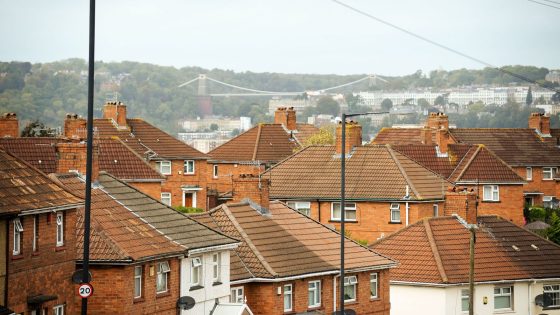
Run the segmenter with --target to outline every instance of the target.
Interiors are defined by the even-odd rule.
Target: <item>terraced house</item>
[[[340,251],[340,234],[320,223],[288,207],[283,202],[273,201],[264,207],[248,199],[244,201],[221,205],[205,213],[190,215],[195,220],[242,241],[241,245],[231,253],[231,302],[239,302],[246,301],[254,314],[330,314],[338,309],[340,280],[344,282],[345,310],[352,309],[358,314],[390,314],[389,291],[390,268],[397,266],[395,261],[359,245],[347,238],[345,242],[345,263],[346,271],[344,279],[340,279],[339,273]]]

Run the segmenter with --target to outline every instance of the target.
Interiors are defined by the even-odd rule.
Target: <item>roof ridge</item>
[[[436,263],[437,268],[441,278],[444,283],[448,283],[449,281],[447,276],[440,256],[439,253],[428,218],[424,218],[423,223],[431,250],[434,256],[434,259]]]
[[[467,162],[467,163],[463,168],[460,173],[457,177],[455,181],[459,181],[466,171],[470,166],[478,155],[481,150],[482,146],[481,145],[477,145],[477,148],[470,159]],[[471,150],[472,148],[466,153],[468,154],[464,156],[466,157]],[[458,166],[460,165],[459,163]]]
[[[241,226],[237,221],[226,204],[222,206],[223,211],[238,231],[246,243],[253,252],[259,261],[262,265],[273,277],[277,277],[278,275],[266,261],[260,252],[257,248],[252,242],[249,237]]]
[[[388,144],[385,146],[391,157],[397,166],[402,175],[409,186],[418,199],[421,199],[421,197],[410,179],[406,173],[400,162],[394,153],[390,145]]]
[[[261,133],[262,131],[262,124],[259,124],[258,126],[256,138],[255,143],[255,145],[252,158],[253,161],[256,160],[256,157],[259,145]]]
[[[472,148],[473,145],[469,144],[460,143],[462,144],[470,146],[468,151],[465,153],[461,159],[457,164],[450,174],[448,178],[449,179],[451,179],[453,175],[456,171],[459,166],[460,166],[464,159],[465,159]]]

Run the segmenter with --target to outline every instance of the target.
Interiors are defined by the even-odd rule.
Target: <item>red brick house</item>
[[[538,113],[533,113],[529,118],[529,128],[449,128],[448,116],[441,113],[431,113],[427,120],[424,128],[383,128],[371,143],[378,144],[392,144],[397,145],[420,144],[429,141],[437,145],[439,150],[445,150],[449,144],[482,144],[512,168],[518,175],[526,180],[523,191],[525,203],[531,205],[543,205],[548,206],[557,205],[559,197],[558,192],[557,173],[560,162],[560,150],[553,144],[555,137],[551,135],[550,122],[549,117]],[[431,135],[431,138],[425,134]]]
[[[443,204],[445,200],[445,193],[450,183],[440,176],[395,150],[390,146],[381,145],[361,146],[361,127],[355,123],[347,123],[346,188],[346,229],[354,239],[372,242],[424,217],[437,215],[443,212]],[[270,198],[284,201],[293,208],[324,224],[339,228],[340,216],[340,184],[341,140],[338,136],[336,146],[310,146],[294,154],[263,173],[261,177],[270,180]],[[341,135],[339,127],[336,135]]]
[[[265,208],[247,199],[241,203],[223,204],[205,213],[191,215],[192,218],[215,229],[222,231],[231,237],[242,240],[242,244],[231,254],[231,302],[246,301],[254,314],[330,314],[338,308],[340,280],[339,276],[340,246],[340,234],[320,223],[290,208],[278,201],[271,202]],[[390,276],[389,269],[395,266],[396,262],[367,249],[346,238],[345,249],[345,310],[352,309],[358,314],[390,314],[390,309],[388,284]]]
[[[241,174],[252,174],[257,175],[272,165],[291,155],[297,149],[302,147],[303,141],[318,131],[313,125],[296,122],[296,111],[291,108],[282,107],[276,109],[274,123],[270,124],[261,123],[209,152],[208,169],[208,185],[221,201],[216,201],[216,203],[231,199],[231,195],[233,179]]]
[[[0,260],[0,304],[15,312],[28,314],[44,312],[50,314],[73,314],[79,311],[73,300],[76,294],[71,278],[75,270],[76,240],[74,227],[76,223],[76,209],[83,205],[83,200],[73,195],[66,189],[29,164],[0,149],[0,231],[0,256],[4,258]]]

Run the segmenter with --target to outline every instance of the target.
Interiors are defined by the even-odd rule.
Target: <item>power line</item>
[[[552,5],[532,0],[527,0],[529,1],[540,5],[545,6],[559,10],[560,10],[560,7],[559,7]],[[560,4],[560,3],[556,2],[555,2],[548,0],[549,2]],[[546,1],[547,1],[547,0],[543,0]]]
[[[533,80],[499,67],[497,67],[489,63],[477,58],[432,40],[389,22],[356,8],[338,0],[331,0],[335,3],[359,14],[367,17],[381,23],[405,33],[411,36],[431,44],[453,53],[471,60],[509,75],[532,84],[540,86],[542,88],[550,90],[554,92],[559,92],[552,88],[548,87]],[[534,0],[527,0],[532,1]]]
[[[544,1],[557,4],[560,4],[560,2],[555,1],[551,0],[542,0]]]

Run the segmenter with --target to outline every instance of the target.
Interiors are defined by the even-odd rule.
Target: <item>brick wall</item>
[[[57,173],[66,173],[72,170],[76,170],[81,174],[85,176],[86,172],[87,158],[87,143],[78,143],[68,142],[66,143],[60,142],[56,144],[57,160]],[[99,156],[98,146],[94,144],[93,149],[92,179],[94,180],[98,177],[99,171],[98,154]]]
[[[67,114],[64,123],[64,136],[71,139],[87,139],[87,124],[86,119],[80,117],[76,114]]]
[[[449,123],[448,116],[443,113],[432,113],[434,112],[430,113],[426,121],[426,122],[425,126],[432,129],[449,129]]]
[[[161,199],[162,186],[162,182],[127,182],[129,185],[137,189],[153,198],[157,200]]]
[[[333,276],[313,277],[277,283],[251,283],[243,285],[248,305],[255,315],[274,315],[302,313],[308,311],[315,311],[325,314],[331,314],[334,310]],[[356,293],[356,301],[346,303],[345,308],[354,310],[359,314],[369,314],[384,315],[390,313],[389,278],[389,270],[378,271],[378,298],[371,298],[370,289],[370,274],[373,272],[363,272],[349,275],[357,275],[358,281]],[[314,308],[308,308],[308,283],[315,280],[321,280],[321,306]],[[293,307],[291,312],[284,312],[284,304],[283,286],[286,284],[292,284],[293,300]],[[338,305],[339,280],[337,277],[336,286],[336,290],[337,294],[336,299]]]
[[[126,117],[127,119],[127,110],[125,105],[121,102],[108,102],[104,105],[103,114],[103,118],[108,119],[113,119],[114,123],[115,121],[119,127],[127,127]]]
[[[227,192],[232,191],[233,186],[232,179],[238,177],[242,174],[248,174],[257,175],[264,170],[264,166],[248,165],[239,164],[235,163],[207,163],[206,167],[207,169],[207,180],[209,188],[221,192]],[[216,179],[213,175],[213,169],[214,165],[218,165],[218,176]]]
[[[247,174],[242,174],[238,177],[233,179],[233,183],[232,202],[234,203],[241,202],[243,199],[248,198],[260,205],[266,208],[270,207],[269,206],[269,180],[266,178],[261,178],[257,175]]]
[[[533,199],[534,205],[542,205],[543,202],[542,197],[545,196],[555,196],[560,199],[560,194],[556,192],[559,190],[556,180],[543,180],[543,167],[532,167],[532,180],[527,180],[527,172],[526,167],[515,167],[513,168],[516,173],[528,181],[524,186],[524,191],[531,192],[540,192],[544,194],[538,195],[532,195]],[[549,167],[557,167],[556,165],[552,165]]]
[[[356,122],[350,121],[346,123],[345,146],[345,154],[349,154],[352,148],[361,146],[362,142],[362,127]],[[337,154],[341,154],[342,150],[342,123],[338,123],[336,131],[336,141],[335,145]]]
[[[285,128],[289,130],[295,130],[297,129],[296,118],[296,112],[293,107],[285,108],[287,107],[279,107],[275,112],[274,123],[276,124],[280,124],[284,125]]]
[[[156,275],[157,271],[156,262],[150,262],[142,264],[143,269],[142,278],[142,298],[134,299],[134,266],[107,266],[91,265],[91,271],[93,279],[91,283],[94,288],[94,294],[88,299],[88,310],[91,310],[91,314],[107,315],[118,314],[163,314],[176,315],[176,302],[179,297],[179,269],[180,265],[178,259],[168,259],[171,271],[168,275],[168,292],[156,294]],[[153,275],[149,272],[153,268]]]
[[[172,194],[171,201],[173,206],[182,206],[183,192],[182,186],[192,186],[202,188],[199,190],[193,190],[188,192],[196,192],[196,207],[207,210],[207,193],[206,189],[207,185],[207,166],[206,160],[195,160],[195,170],[194,174],[184,174],[184,160],[171,160],[171,175],[164,175],[166,179],[161,186],[161,192],[169,192]],[[159,171],[158,164],[154,161],[150,161],[150,163],[155,169]],[[160,199],[159,195],[156,199]]]
[[[15,138],[19,136],[19,122],[16,113],[4,113],[0,118],[0,137],[10,137]]]
[[[523,195],[524,185],[499,185],[499,201],[497,202],[483,200],[483,185],[479,185],[479,196],[478,215],[497,215],[520,226],[524,225],[523,209],[524,205],[524,197]]]
[[[76,255],[75,242],[76,211],[73,209],[64,211],[64,246],[56,247],[56,214],[52,213],[38,214],[39,224],[39,234],[38,249],[34,253],[32,248],[34,224],[34,215],[22,216],[22,224],[24,229],[21,250],[21,255],[13,256],[13,235],[14,223],[10,221],[8,233],[9,238],[8,261],[8,307],[17,313],[28,312],[27,297],[39,295],[54,295],[58,297],[53,301],[46,302],[43,306],[50,309],[49,315],[55,305],[65,304],[66,314],[76,314],[78,310],[73,302],[76,292],[71,277],[75,269],[75,259]]]
[[[474,190],[467,188],[455,188],[454,190],[450,190],[446,192],[446,196],[445,205],[443,213],[446,216],[450,216],[454,214],[458,215],[469,223],[474,224],[476,223],[477,209],[477,194]]]

